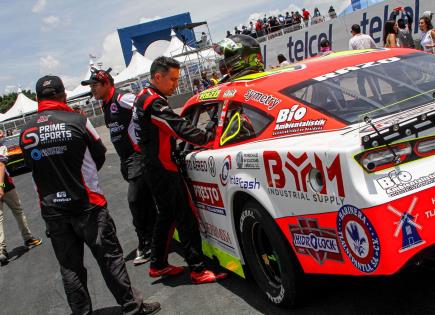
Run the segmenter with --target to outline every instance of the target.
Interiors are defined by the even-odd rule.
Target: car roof
[[[271,92],[277,92],[285,88],[328,73],[347,67],[365,63],[408,54],[419,53],[413,49],[398,48],[390,49],[382,48],[380,49],[354,50],[338,52],[323,56],[310,58],[298,63],[292,64],[284,68],[274,69],[267,71],[244,76],[233,81],[225,83],[210,89],[221,89],[221,92],[239,87],[254,87],[259,90],[265,90]],[[187,101],[183,109],[183,112],[192,105],[198,103],[199,99],[197,95],[195,95]],[[221,94],[213,100],[222,100],[224,93],[219,93]]]

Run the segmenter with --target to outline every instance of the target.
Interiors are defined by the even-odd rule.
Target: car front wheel
[[[239,230],[245,259],[254,279],[260,288],[266,295],[270,301],[279,306],[293,306],[296,302],[296,279],[297,271],[292,258],[292,254],[289,243],[284,237],[276,224],[263,207],[254,202],[247,202],[244,207],[239,220]]]

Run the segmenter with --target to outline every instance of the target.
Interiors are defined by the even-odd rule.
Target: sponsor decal
[[[37,127],[33,127],[33,128],[26,129],[23,133],[21,137],[21,140],[24,145],[24,149],[30,149],[36,147],[39,143],[39,138],[36,132],[37,132],[38,128]]]
[[[315,153],[303,153],[297,157],[288,152],[286,156],[286,160],[283,161],[279,153],[275,151],[264,151],[263,155],[264,169],[265,167],[269,195],[285,198],[312,201],[318,203],[343,205],[345,195],[342,172],[341,171],[340,156],[337,154],[329,165],[324,161]],[[322,190],[318,193],[314,193],[308,192],[307,186],[308,176],[312,168],[316,168],[322,175],[324,184]],[[284,189],[288,184],[297,189],[293,190]]]
[[[230,176],[229,184],[238,186],[243,189],[249,189],[247,190],[256,189],[260,189],[260,183],[256,178],[249,180],[247,180],[237,176]]]
[[[192,157],[192,159],[190,160],[186,160],[186,166],[188,170],[190,170],[202,172],[207,172],[208,170],[208,166],[207,161],[197,160],[196,159]]]
[[[249,89],[244,96],[245,100],[247,101],[252,100],[263,105],[266,105],[268,110],[271,110],[277,106],[282,100],[272,95],[266,94],[253,90]]]
[[[120,124],[117,122],[112,122],[107,125],[110,130],[110,133],[113,134],[118,133],[125,129],[124,125]]]
[[[259,160],[259,154],[257,153],[248,153],[238,152],[236,156],[236,160],[237,168],[240,169],[260,169]]]
[[[56,193],[56,198],[53,199],[53,202],[56,203],[70,202],[71,200],[72,199],[67,196],[67,192],[65,191],[61,191]]]
[[[48,121],[50,116],[52,115],[42,115],[37,119],[36,123],[43,123]]]
[[[61,141],[68,141],[72,139],[72,134],[71,130],[66,129],[66,123],[55,123],[57,124],[52,124],[41,126],[38,128],[32,128],[25,131],[23,135],[23,143],[30,143],[23,148],[27,149],[35,146],[39,143],[53,143]],[[39,135],[35,133],[30,132],[30,130],[34,131],[39,130]]]
[[[53,147],[40,149],[36,149],[36,148],[31,151],[31,158],[34,160],[39,160],[43,157],[46,157],[56,155],[60,155],[64,154],[65,151],[67,151],[67,146],[57,146]]]
[[[276,136],[299,132],[306,132],[323,130],[325,124],[327,120],[325,119],[314,119],[302,120],[306,115],[307,111],[307,107],[301,107],[297,104],[289,108],[285,108],[280,110],[276,119],[276,124],[272,135]]]
[[[392,58],[388,58],[376,61],[364,63],[364,64],[357,65],[343,68],[333,72],[314,78],[312,79],[320,82],[325,80],[339,76],[348,73],[352,71],[358,71],[358,70],[372,67],[377,66],[382,64],[386,64],[394,62],[401,60],[401,58],[397,57],[390,57]]]
[[[363,214],[361,210],[351,205],[345,205],[338,210],[337,221],[337,234],[345,252],[354,266],[361,271],[365,273],[372,273],[377,269],[380,259],[380,243],[376,232],[373,226],[367,217]]]
[[[427,219],[434,218],[435,218],[435,209],[431,210],[425,211],[425,215]],[[435,205],[435,197],[432,197],[432,205]]]
[[[214,158],[211,155],[208,159],[207,164],[209,172],[212,177],[215,177],[216,175],[216,167]]]
[[[116,103],[111,103],[110,107],[110,111],[113,115],[114,114],[118,113],[118,107]]]
[[[235,96],[237,92],[237,90],[228,90],[224,92],[223,97],[226,98],[230,98]]]
[[[216,226],[212,224],[207,222],[203,222],[204,227],[206,233],[208,237],[211,237],[219,242],[224,242],[226,246],[231,245],[230,247],[233,248],[231,238],[229,232],[224,229],[217,227]]]
[[[226,215],[221,194],[218,185],[213,183],[206,183],[193,181],[191,182],[195,197],[195,202],[198,208],[203,210],[222,215]]]
[[[416,223],[418,214],[415,218],[412,214],[418,200],[418,198],[414,197],[411,202],[408,208],[405,212],[400,211],[390,204],[387,207],[388,210],[398,216],[401,219],[397,222],[394,222],[394,225],[398,225],[394,233],[394,236],[396,239],[402,230],[402,246],[398,253],[401,253],[427,243],[423,240],[422,240],[417,230],[422,230],[422,226]]]
[[[199,94],[199,100],[209,100],[216,99],[218,98],[221,91],[220,89],[212,89],[204,91]]]
[[[229,177],[229,173],[231,169],[231,155],[230,157],[229,155],[225,157],[220,175],[219,174],[220,181],[223,186],[226,186],[228,182]]]
[[[426,186],[433,184],[435,181],[435,172],[428,175],[422,176],[418,178],[414,179],[410,173],[405,171],[399,171],[393,170],[387,175],[389,176],[382,177],[376,180],[379,185],[386,193],[389,197],[393,197]]]
[[[292,235],[294,245],[297,253],[310,256],[320,264],[323,264],[327,259],[336,261],[343,262],[343,257],[338,244],[338,241],[335,230],[331,228],[320,228],[316,219],[310,219],[298,218],[298,225],[289,225],[289,229]]]

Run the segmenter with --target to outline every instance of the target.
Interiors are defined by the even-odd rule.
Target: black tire
[[[264,208],[255,202],[249,201],[244,205],[239,222],[239,228],[244,257],[253,277],[257,284],[271,302],[276,305],[283,307],[293,307],[296,303],[296,294],[297,280],[299,272],[294,260],[288,241],[286,240],[276,224]]]

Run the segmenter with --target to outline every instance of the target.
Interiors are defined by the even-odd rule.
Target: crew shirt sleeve
[[[128,93],[120,95],[118,101],[121,107],[130,110],[132,110],[134,102],[136,97],[134,94],[130,93]]]
[[[181,117],[177,114],[170,108],[165,100],[161,99],[155,99],[151,105],[151,119],[152,123],[156,125],[163,130],[168,133],[175,137],[179,138],[192,144],[201,146],[206,144],[210,141],[213,136],[211,133],[206,133],[192,125],[187,119]]]
[[[90,119],[86,119],[86,138],[88,147],[91,155],[96,165],[98,171],[99,170],[100,170],[103,165],[105,161],[105,157],[106,149],[103,143],[102,142],[100,137],[95,129],[89,120]]]

